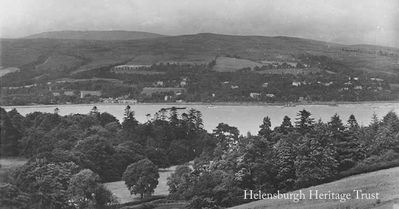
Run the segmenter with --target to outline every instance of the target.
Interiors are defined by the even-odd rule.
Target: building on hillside
[[[75,95],[74,91],[64,91],[64,95],[67,96],[74,96]]]
[[[113,67],[111,71],[114,72],[112,71],[129,70],[137,70],[141,68],[147,68],[151,66],[149,65],[119,65],[114,67]]]
[[[270,93],[265,95],[267,96],[265,97],[274,98],[275,96],[275,95]]]
[[[298,86],[296,87],[301,86],[301,82],[295,81],[293,81],[292,84],[292,86]]]
[[[87,96],[96,96],[100,97],[102,95],[101,91],[80,91],[80,98],[83,98]]]
[[[119,99],[116,101],[120,104],[137,104],[138,101],[135,99]]]
[[[58,92],[52,92],[52,95],[56,97],[60,96],[61,94]]]
[[[266,82],[262,84],[262,86],[263,88],[267,88],[269,84]]]
[[[378,78],[370,78],[370,80],[379,82],[383,82],[385,80]]]
[[[250,92],[250,97],[254,99],[259,99],[261,94],[260,93],[252,92],[251,94]]]
[[[187,84],[187,78],[185,77],[181,79],[183,80],[180,81],[180,87],[184,87],[187,86],[188,82]]]
[[[355,86],[354,89],[357,90],[362,90],[364,88],[361,86]]]
[[[168,93],[173,92],[174,96],[175,95],[178,93],[183,93],[185,92],[185,88],[166,87],[165,87],[144,87],[141,93],[142,94],[147,96],[151,96],[155,93]]]
[[[154,86],[163,87],[164,86],[164,82],[162,81],[157,81],[154,85]]]

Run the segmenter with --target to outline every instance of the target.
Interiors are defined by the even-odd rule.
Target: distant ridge
[[[153,38],[166,37],[163,35],[154,33],[134,31],[129,31],[113,30],[111,31],[61,31],[45,32],[31,35],[23,38],[24,39],[35,39],[39,38],[54,39],[64,39],[85,40],[129,40],[146,39]]]

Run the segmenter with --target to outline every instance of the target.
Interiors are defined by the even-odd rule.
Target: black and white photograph
[[[399,0],[0,0],[0,209],[303,209],[399,209]]]

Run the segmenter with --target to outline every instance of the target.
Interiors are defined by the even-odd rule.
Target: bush
[[[340,175],[341,178],[344,177],[358,174],[376,171],[382,169],[393,168],[391,167],[399,166],[399,153],[396,152],[392,150],[388,150],[390,151],[384,153],[381,155],[374,155],[367,158],[357,164],[352,168],[346,171],[341,172]]]

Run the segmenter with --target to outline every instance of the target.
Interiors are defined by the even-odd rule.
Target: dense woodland
[[[189,208],[214,208],[227,207],[244,203],[243,190],[250,189],[273,193],[278,191],[285,192],[338,179],[347,176],[399,165],[399,118],[394,112],[390,112],[380,120],[375,116],[368,126],[359,126],[354,116],[344,120],[334,114],[329,122],[316,121],[308,111],[302,109],[293,120],[286,116],[280,126],[273,128],[267,115],[260,123],[258,135],[241,135],[236,127],[221,123],[210,133],[204,130],[201,112],[192,109],[185,112],[176,108],[162,109],[144,123],[140,123],[135,119],[133,111],[128,105],[125,110],[125,117],[121,123],[113,116],[94,107],[90,113],[61,116],[57,112],[51,113],[34,112],[22,117],[15,109],[7,112],[1,107],[1,157],[16,156],[30,158],[25,165],[9,172],[7,176],[7,184],[0,186],[0,205],[7,208],[38,208],[62,209],[115,207],[116,199],[101,183],[123,179],[131,192],[141,194],[142,197],[151,194],[159,176],[156,171],[171,165],[180,165],[168,180],[171,200],[187,200]],[[135,182],[142,177],[152,185],[139,187]],[[184,164],[194,159],[193,167]]]

